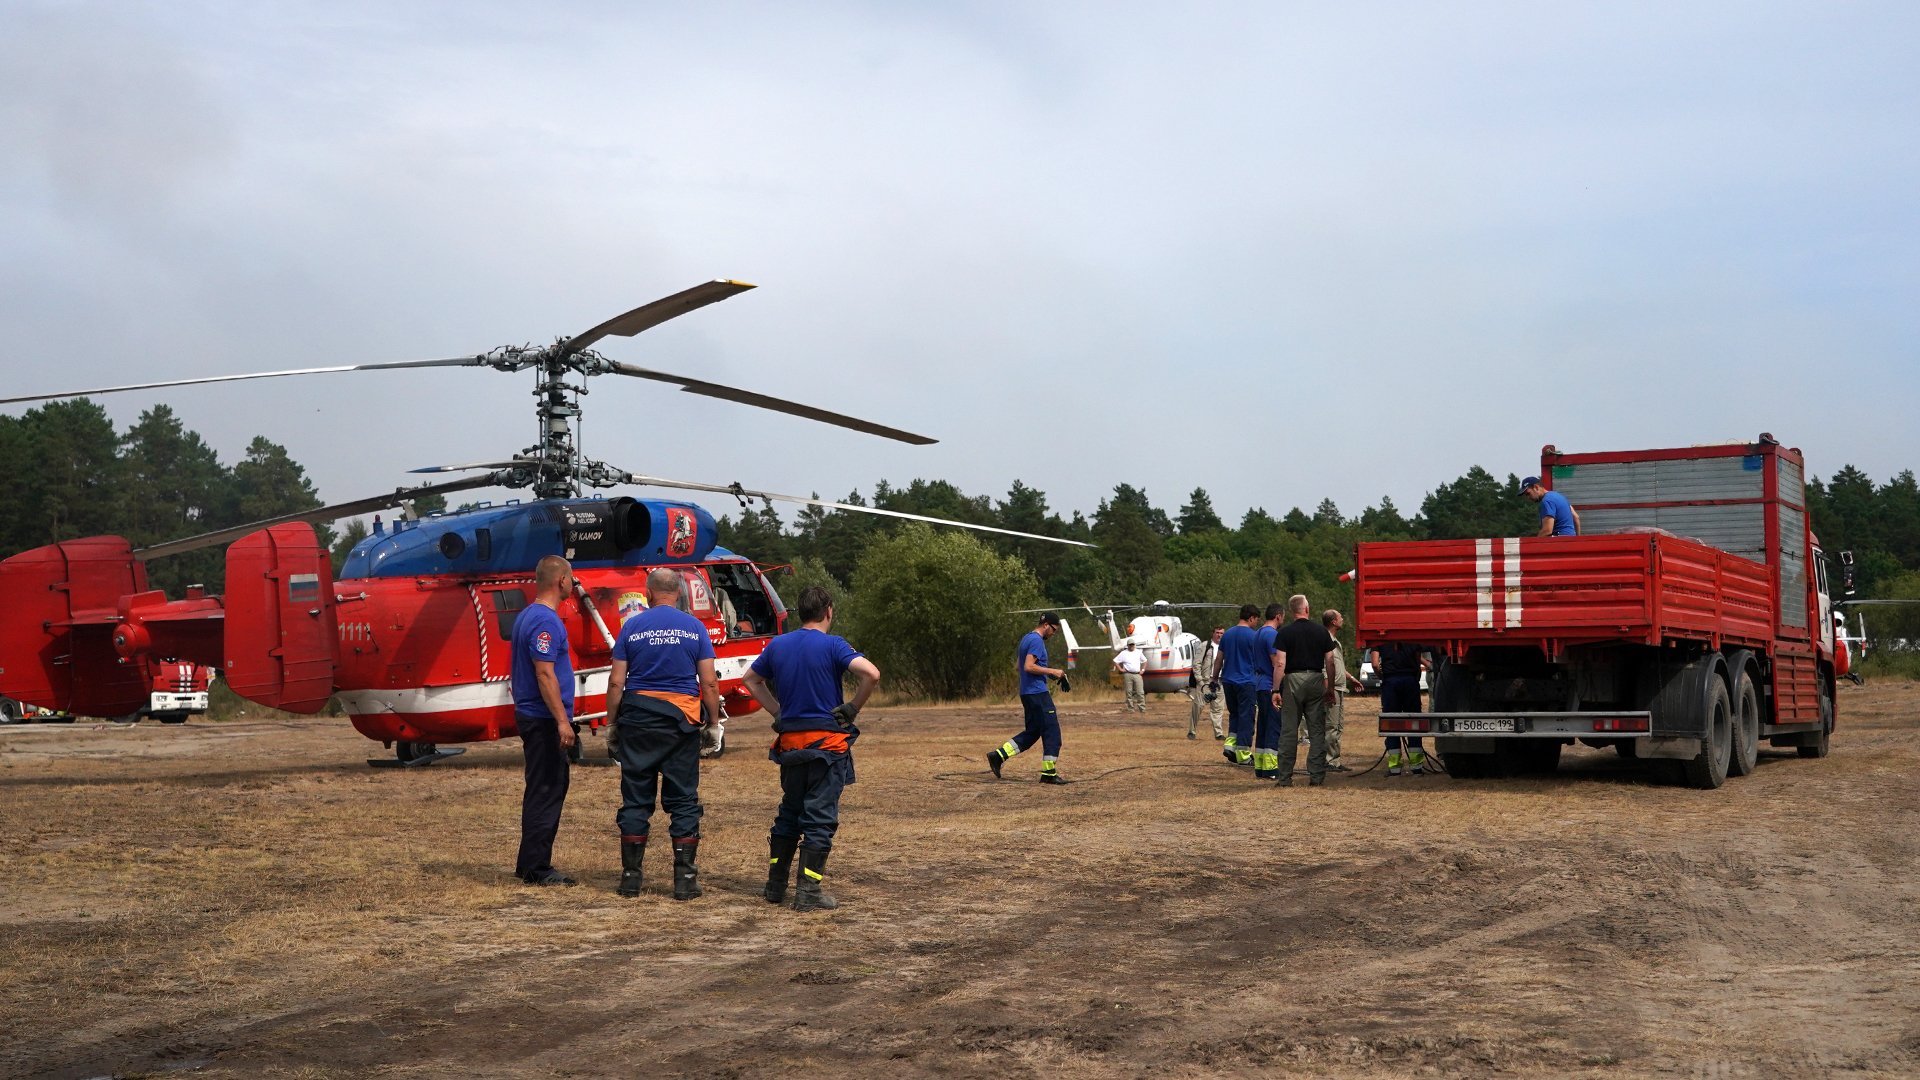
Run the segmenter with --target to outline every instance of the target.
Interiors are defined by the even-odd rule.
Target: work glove
[[[1064,673],[1058,677],[1059,690],[1064,693],[1070,693],[1072,688],[1068,676]]]
[[[832,710],[832,714],[838,725],[843,729],[851,727],[859,709],[850,703],[844,703],[836,706]]]

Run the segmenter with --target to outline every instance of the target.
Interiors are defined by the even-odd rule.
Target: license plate
[[[1515,730],[1515,721],[1511,718],[1456,718],[1453,722],[1453,731],[1458,732],[1485,732],[1510,733]]]

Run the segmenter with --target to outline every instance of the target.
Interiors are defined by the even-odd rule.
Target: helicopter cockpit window
[[[778,600],[768,594],[751,565],[743,563],[716,563],[707,567],[720,600],[729,635],[733,637],[760,636],[774,633],[777,625],[776,611]]]
[[[527,606],[527,596],[518,588],[491,590],[492,609],[495,613],[498,633],[501,640],[511,640],[513,626],[518,612]]]

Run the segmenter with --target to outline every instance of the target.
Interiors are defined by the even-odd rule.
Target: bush
[[[1019,636],[1035,622],[1032,615],[1013,615],[1009,609],[1041,607],[1038,581],[1020,560],[995,554],[971,534],[914,524],[868,545],[853,571],[853,593],[860,599],[845,627],[849,639],[882,669],[888,690],[902,695],[953,698],[976,697],[992,689],[1012,691],[1013,655]]]

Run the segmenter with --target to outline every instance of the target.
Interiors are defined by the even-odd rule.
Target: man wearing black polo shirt
[[[1282,787],[1292,787],[1292,773],[1297,754],[1300,725],[1304,717],[1310,741],[1308,761],[1309,785],[1324,785],[1326,769],[1326,716],[1333,693],[1332,670],[1336,643],[1325,627],[1309,617],[1310,605],[1305,595],[1294,595],[1287,604],[1293,620],[1277,633],[1274,666],[1274,702],[1282,707],[1282,727],[1277,784]]]

